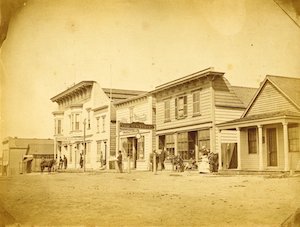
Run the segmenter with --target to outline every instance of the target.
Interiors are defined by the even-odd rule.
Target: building
[[[300,78],[293,78],[267,75],[259,88],[241,117],[241,118],[217,125],[220,131],[221,140],[219,145],[222,149],[220,160],[220,167],[224,170],[230,169],[243,170],[266,171],[279,171],[300,170]],[[230,131],[233,133],[231,138],[224,136]]]
[[[218,141],[216,124],[240,117],[246,108],[249,97],[253,95],[255,89],[251,88],[234,87],[230,85],[222,72],[217,72],[209,68],[175,80],[171,81],[156,87],[152,93],[156,99],[156,143],[157,149],[166,149],[169,155],[175,155],[180,154],[184,160],[194,159],[199,160],[199,151],[204,147],[215,153],[219,153]],[[244,94],[236,95],[241,92]]]
[[[121,150],[123,154],[124,161],[123,164],[125,168],[128,168],[128,163],[125,157],[129,155],[131,162],[131,168],[139,170],[149,170],[149,158],[150,154],[155,147],[155,121],[156,115],[155,102],[155,98],[152,97],[151,93],[145,93],[138,96],[122,101],[115,103],[116,108],[117,130],[117,146],[116,151]]]
[[[101,88],[97,82],[93,81],[82,81],[53,97],[50,100],[57,103],[57,110],[53,112],[54,120],[54,130],[55,154],[58,159],[64,156],[68,159],[68,168],[80,168],[80,157],[82,156],[85,161],[85,165],[86,169],[114,168],[114,161],[116,154],[116,114],[114,102],[124,100],[139,95],[141,91]]]
[[[3,175],[16,175],[24,172],[25,167],[24,166],[25,162],[22,162],[26,159],[26,155],[30,153],[32,154],[32,158],[28,165],[28,169],[31,171],[39,171],[38,165],[39,165],[41,158],[49,159],[50,158],[54,158],[53,147],[54,147],[54,143],[52,139],[35,139],[25,138],[9,137],[4,139],[3,143],[2,160],[3,171]]]

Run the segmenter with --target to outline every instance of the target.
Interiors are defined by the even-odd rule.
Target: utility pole
[[[86,170],[86,144],[85,140],[86,134],[86,120],[85,118],[83,123],[84,125],[84,133],[83,138],[84,152],[84,173]]]

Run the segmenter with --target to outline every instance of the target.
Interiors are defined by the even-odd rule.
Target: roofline
[[[62,97],[67,94],[73,91],[74,91],[84,85],[89,86],[90,86],[97,82],[95,81],[82,81],[78,83],[67,89],[55,96],[49,99],[53,102],[55,102]]]
[[[123,100],[118,101],[114,103],[114,105],[118,105],[122,104],[138,99],[152,95],[151,92],[147,92],[143,93],[139,95]]]
[[[280,91],[286,98],[290,101],[299,109],[300,109],[300,107],[288,96],[269,78],[270,76],[277,77],[288,78],[292,78],[293,80],[293,77],[273,76],[275,75],[266,75],[265,78],[258,89],[257,90],[253,97],[249,103],[245,111],[242,115],[241,118],[245,117],[245,116],[248,112],[250,108],[258,96],[262,89],[266,83],[268,81]]]
[[[287,119],[297,119],[300,117],[294,116],[283,115],[281,116],[271,117],[256,119],[252,119],[243,121],[226,123],[227,122],[221,123],[216,125],[219,130],[223,130],[237,128],[244,127],[248,127],[252,125],[261,123],[279,120]],[[267,124],[269,124],[268,122]]]
[[[152,93],[156,93],[160,91],[177,85],[187,81],[203,77],[211,74],[219,76],[223,76],[225,74],[224,72],[220,72],[214,71],[214,67],[210,67],[205,69],[188,75],[171,81],[164,83],[160,85],[156,86],[154,90],[150,91]]]

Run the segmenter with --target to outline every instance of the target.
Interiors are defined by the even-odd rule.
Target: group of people
[[[167,156],[166,151],[163,149],[156,152],[154,149],[152,153],[150,153],[149,162],[150,160],[150,167],[151,171],[154,171],[154,166],[155,166],[155,170],[158,170],[159,163],[160,165],[160,169],[161,171],[165,169],[165,165],[164,163]],[[155,160],[155,164],[154,163]]]
[[[64,169],[62,168],[67,169],[67,165],[68,161],[65,155],[64,155],[62,160],[62,157],[60,157],[58,169]]]

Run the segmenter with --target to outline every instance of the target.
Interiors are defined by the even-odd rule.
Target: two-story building
[[[116,114],[114,104],[115,101],[119,101],[139,95],[141,91],[101,88],[97,82],[93,81],[82,81],[53,97],[50,100],[57,103],[57,110],[53,112],[54,120],[54,130],[55,152],[58,158],[66,156],[68,163],[68,168],[80,168],[80,156],[84,157],[86,168],[90,169],[109,168],[114,168],[114,161],[116,153]]]
[[[129,155],[131,162],[130,168],[140,170],[149,170],[149,158],[150,154],[155,148],[155,123],[156,113],[155,100],[151,93],[146,93],[135,97],[122,101],[115,103],[116,108],[117,130],[117,145],[116,150],[122,151],[124,160]],[[128,166],[128,162],[124,161],[124,166],[126,169]]]
[[[176,155],[180,154],[184,160],[188,160],[192,158],[198,161],[200,149],[204,147],[216,153],[219,153],[218,141],[216,124],[240,117],[244,111],[250,98],[253,94],[255,89],[231,86],[222,72],[217,72],[209,68],[166,83],[156,87],[152,93],[156,99],[156,149],[166,149],[168,154]],[[243,92],[238,96],[238,92]]]
[[[273,76],[268,75],[261,84],[255,95],[253,97],[247,108],[240,118],[235,120],[226,122],[218,125],[221,140],[219,145],[222,149],[220,160],[220,165],[221,169],[226,170],[259,171],[279,171],[300,170],[300,78]],[[227,134],[230,130],[234,136],[230,139],[223,134]]]

